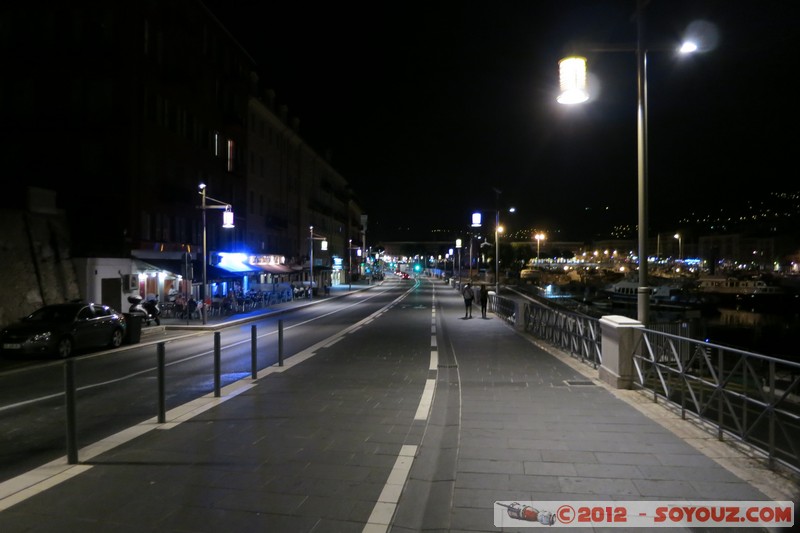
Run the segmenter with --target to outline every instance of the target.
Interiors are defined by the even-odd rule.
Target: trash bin
[[[142,318],[139,314],[123,313],[126,323],[125,344],[132,344],[139,343],[141,339],[142,325]]]

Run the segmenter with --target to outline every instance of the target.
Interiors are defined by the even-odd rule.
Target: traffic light
[[[414,272],[417,273],[421,272],[422,270],[422,265],[419,263],[415,263],[413,267]]]

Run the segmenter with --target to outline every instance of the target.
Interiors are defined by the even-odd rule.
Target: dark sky
[[[535,0],[359,2],[273,2],[206,0],[206,4],[257,62],[262,85],[276,90],[278,103],[288,105],[290,115],[300,117],[300,135],[320,153],[331,150],[333,166],[352,184],[374,230],[398,226],[466,228],[473,209],[494,210],[498,188],[500,207],[515,206],[518,212],[508,222],[511,229],[532,227],[568,238],[590,238],[599,225],[637,224],[636,65],[634,52],[593,52],[589,49],[636,43],[635,0]],[[799,117],[796,78],[799,3],[787,0],[651,0],[644,11],[648,54],[649,210],[651,228],[672,231],[680,213],[713,209],[758,191],[800,191],[793,166]],[[588,59],[590,82],[597,94],[590,103],[568,107],[557,104],[558,60],[570,51],[582,52]],[[695,21],[704,21],[710,51],[679,59],[670,50]]]

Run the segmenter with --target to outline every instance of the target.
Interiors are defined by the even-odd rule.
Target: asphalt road
[[[220,349],[219,378],[215,377],[215,333],[211,331],[171,331],[143,336],[141,343],[70,358],[75,383],[77,446],[84,446],[158,415],[159,410],[158,345],[163,342],[165,357],[164,373],[165,389],[164,403],[168,410],[214,391],[217,384],[222,387],[251,375],[253,368],[252,346],[255,334],[257,370],[277,364],[282,341],[282,356],[287,358],[374,314],[408,289],[412,282],[391,284],[322,301],[310,306],[299,306],[290,311],[231,326],[219,331]],[[66,454],[68,412],[65,406],[66,361],[46,359],[4,361],[5,367],[0,374],[0,482]]]

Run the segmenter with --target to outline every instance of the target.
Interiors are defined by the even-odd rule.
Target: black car
[[[51,355],[65,358],[80,350],[103,347],[120,347],[125,336],[126,324],[124,316],[108,306],[97,304],[80,302],[49,305],[43,307],[17,322],[6,327],[0,334],[0,347],[4,356],[25,355]]]

